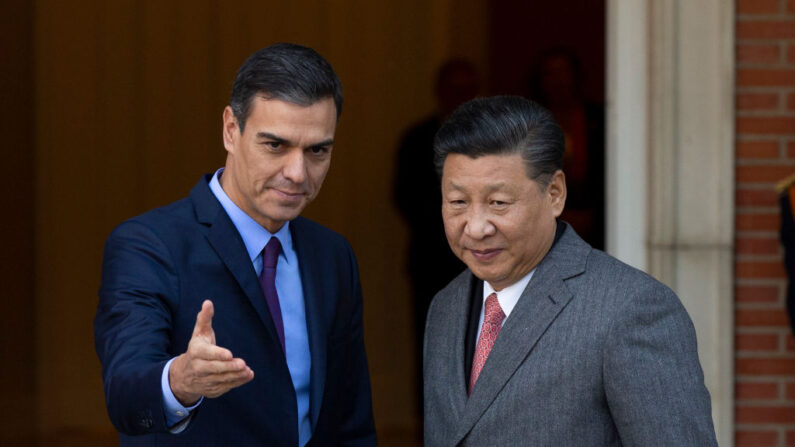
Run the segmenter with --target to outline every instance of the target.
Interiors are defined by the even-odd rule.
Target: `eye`
[[[449,200],[448,203],[454,208],[460,208],[465,206],[466,204],[465,200],[459,199],[452,199],[454,200]]]
[[[499,209],[503,209],[509,206],[509,203],[505,201],[499,200],[492,200],[489,204],[494,208]]]
[[[323,155],[328,153],[329,152],[329,148],[325,146],[316,146],[308,148],[312,154],[317,155]]]
[[[278,149],[282,147],[282,142],[276,141],[267,141],[264,143],[268,148],[273,149]]]

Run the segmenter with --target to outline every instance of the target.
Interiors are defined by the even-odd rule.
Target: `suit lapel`
[[[310,385],[310,410],[312,426],[316,426],[322,403],[326,373],[327,353],[327,342],[331,317],[335,304],[331,298],[322,296],[324,289],[318,283],[322,264],[318,262],[317,253],[312,247],[310,236],[303,224],[303,218],[299,217],[292,221],[290,226],[293,242],[298,259],[304,298],[311,358]]]
[[[446,395],[450,400],[448,408],[454,408],[455,418],[459,420],[464,413],[467,403],[467,381],[464,369],[466,352],[466,336],[469,312],[469,298],[472,292],[473,276],[468,270],[460,279],[458,288],[453,299],[449,301],[449,307],[441,310],[444,315],[450,315],[446,320],[447,327],[442,328],[443,333],[449,334],[455,361],[450,365],[451,369],[447,375],[447,383],[451,390]]]
[[[473,427],[516,371],[526,359],[548,328],[572,299],[572,295],[563,282],[567,279],[578,275],[585,271],[585,259],[590,248],[568,226],[561,238],[538,266],[532,278],[503,327],[485,364],[472,393],[466,403],[453,444],[460,442]]]
[[[274,323],[266,304],[263,293],[256,274],[243,242],[233,223],[212,194],[209,188],[208,183],[211,176],[206,176],[193,189],[190,196],[194,204],[198,221],[210,227],[207,236],[209,242],[227,268],[236,280],[266,328],[267,332],[275,344],[280,344]]]
[[[310,388],[310,411],[313,428],[317,423],[323,396],[326,371],[326,343],[331,319],[336,303],[330,298],[323,295],[324,289],[318,283],[322,275],[322,264],[318,262],[316,250],[313,249],[312,235],[307,230],[302,217],[298,217],[290,223],[291,234],[298,259],[305,304],[309,342],[311,355]],[[279,345],[279,339],[256,274],[239,233],[212,193],[208,185],[212,175],[208,174],[192,190],[190,196],[195,208],[197,220],[210,228],[207,235],[209,242],[236,280],[256,311],[275,345]],[[286,360],[282,363],[287,368]]]

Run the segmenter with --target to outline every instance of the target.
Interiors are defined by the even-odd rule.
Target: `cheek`
[[[328,162],[325,163],[310,165],[307,170],[308,174],[308,182],[314,186],[315,190],[319,189],[323,182],[328,172],[330,165]]]
[[[256,190],[263,190],[270,186],[280,183],[279,180],[279,175],[281,171],[281,165],[275,160],[259,159],[249,165],[248,173],[250,182]]]
[[[450,212],[443,209],[442,214],[444,227],[448,240],[455,242],[459,240],[463,230],[465,219],[462,215],[454,215]]]
[[[252,189],[258,193],[264,192],[268,183],[269,176],[265,175],[266,174],[259,170],[249,170],[249,183]]]

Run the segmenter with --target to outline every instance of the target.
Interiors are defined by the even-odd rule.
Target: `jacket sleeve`
[[[618,310],[610,328],[604,352],[603,374],[608,405],[623,445],[632,446],[717,446],[712,420],[710,398],[706,388],[698,357],[694,327],[684,307],[671,290],[657,282],[641,289]]]
[[[122,433],[133,435],[167,431],[160,380],[163,368],[170,357],[171,309],[178,294],[178,279],[168,249],[148,227],[135,221],[128,221],[116,228],[110,236],[105,247],[98,307],[94,323],[95,347],[102,366],[102,373],[108,413],[113,424]]]

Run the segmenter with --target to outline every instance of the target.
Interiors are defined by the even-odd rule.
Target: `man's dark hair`
[[[252,101],[258,94],[268,99],[277,99],[303,106],[308,106],[328,97],[333,98],[336,108],[337,119],[340,115],[343,99],[340,81],[329,63],[313,49],[296,44],[286,43],[277,43],[255,52],[241,66],[236,76],[229,102],[242,133],[249,115]]]
[[[437,132],[434,143],[436,169],[440,178],[447,155],[453,153],[465,155],[472,158],[488,155],[519,154],[524,160],[528,177],[539,182],[542,187],[546,187],[553,174],[562,167],[562,160],[564,149],[564,139],[562,130],[550,112],[535,102],[516,96],[494,96],[496,97],[477,98],[463,104],[454,111]]]

